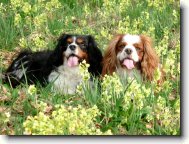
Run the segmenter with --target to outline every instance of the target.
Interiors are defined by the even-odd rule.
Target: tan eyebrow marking
[[[136,43],[134,44],[133,45],[133,46],[138,48],[142,49],[142,44],[140,43]]]
[[[118,45],[118,47],[122,46],[126,46],[128,44],[125,42],[119,42]]]
[[[67,41],[68,43],[72,43],[73,41],[73,39],[72,38],[68,38]]]
[[[85,41],[81,38],[79,38],[75,41],[78,43],[83,43]]]

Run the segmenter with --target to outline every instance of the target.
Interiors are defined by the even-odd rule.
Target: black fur
[[[48,83],[47,82],[48,77],[52,70],[54,70],[59,66],[63,64],[63,53],[67,48],[67,44],[66,39],[70,36],[72,36],[71,34],[64,34],[59,37],[57,47],[53,50],[41,51],[37,52],[33,52],[30,50],[26,50],[20,53],[17,57],[8,68],[4,74],[4,76],[3,83],[7,83],[11,84],[12,87],[15,87],[22,83],[35,84],[38,82],[43,86]],[[102,58],[102,54],[97,45],[93,37],[89,35],[81,35],[81,38],[82,37],[86,40],[87,44],[86,49],[87,47],[87,52],[90,66],[89,68],[89,72],[95,77],[100,75],[102,70],[102,64],[101,66]],[[25,71],[22,77],[20,78],[19,78],[15,75],[15,71],[19,70],[20,69],[25,69]],[[74,35],[74,36],[78,36],[79,35]]]

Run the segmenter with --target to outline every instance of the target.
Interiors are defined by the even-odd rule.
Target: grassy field
[[[25,48],[30,48],[34,51],[45,49],[53,49],[56,44],[56,39],[63,33],[89,34],[94,36],[103,53],[114,34],[118,33],[145,34],[152,37],[156,51],[160,57],[163,67],[166,73],[166,79],[162,85],[157,85],[155,81],[151,83],[142,83],[136,79],[126,79],[122,82],[115,73],[113,76],[106,76],[102,81],[100,91],[98,88],[98,80],[94,80],[94,90],[90,89],[86,80],[79,86],[75,95],[61,95],[51,92],[51,85],[44,88],[39,85],[34,86],[22,85],[17,88],[13,89],[7,85],[0,82],[0,134],[13,135],[34,134],[85,135],[166,135],[181,135],[180,126],[180,1],[170,0],[163,1],[155,0],[154,1],[148,0],[139,1],[135,0],[92,0],[87,2],[84,0],[29,0],[1,0],[0,7],[0,73],[4,71],[16,54],[16,53]],[[86,71],[86,67],[82,67],[84,76],[89,76]]]

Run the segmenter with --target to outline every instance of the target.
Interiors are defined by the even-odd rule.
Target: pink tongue
[[[74,56],[70,56],[68,59],[68,66],[71,67],[77,66],[79,64],[78,60],[79,61],[78,57]]]
[[[124,65],[129,69],[133,69],[134,67],[134,65],[133,60],[127,59],[126,58],[123,62],[123,66]]]

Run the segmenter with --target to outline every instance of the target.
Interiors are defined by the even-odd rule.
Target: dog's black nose
[[[73,52],[76,48],[76,46],[74,45],[70,45],[69,47]]]
[[[132,52],[132,49],[127,48],[125,51],[129,56]]]

